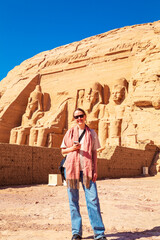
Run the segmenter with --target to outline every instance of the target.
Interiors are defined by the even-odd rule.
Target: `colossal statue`
[[[37,85],[34,91],[31,93],[29,98],[28,101],[26,112],[26,116],[30,119],[33,114],[36,110],[41,111],[42,111],[42,96],[43,96],[40,85]]]
[[[125,86],[119,85],[115,85],[112,91],[111,99],[112,103],[110,102],[111,103],[107,106],[106,107],[106,111],[108,111],[108,137],[106,143],[108,145],[121,145],[121,127],[124,113],[125,109],[125,105],[123,102],[125,98],[126,90]]]
[[[62,134],[65,127],[66,127],[67,115],[67,103],[66,101],[60,105],[55,113],[51,112],[45,114],[44,117],[37,121],[37,124],[33,127],[31,128],[30,132],[29,141],[29,145],[31,146],[35,146],[48,147],[49,145],[52,146],[52,140],[49,139],[51,139],[53,134]],[[50,145],[49,142],[49,141],[51,141]]]
[[[91,88],[87,89],[86,89],[84,97],[83,105],[83,109],[84,109],[87,115],[87,125],[91,128],[95,130],[97,133],[98,129],[98,121],[100,109],[103,102],[103,88],[101,84],[97,82],[93,84]]]
[[[43,93],[41,92],[41,88],[38,84],[35,89],[30,95],[26,109],[25,113],[22,117],[21,126],[12,129],[10,135],[10,143],[13,144],[36,146],[48,146],[48,145],[52,146],[52,142],[53,134],[62,134],[65,127],[67,116],[66,118],[67,105],[67,101],[63,102],[58,108],[58,110],[54,113],[51,111],[46,111],[49,97],[47,93]]]
[[[13,144],[20,144],[18,145],[27,144],[28,142],[28,138],[30,131],[31,127],[35,125],[38,119],[39,119],[44,115],[43,110],[42,100],[43,94],[42,94],[40,85],[37,85],[35,89],[30,95],[28,99],[28,103],[26,109],[26,110],[22,117],[21,126],[17,127],[12,129],[10,135],[10,143]]]
[[[115,84],[112,88],[111,94],[107,85],[101,85],[98,81],[91,85],[91,87],[77,90],[77,96],[70,101],[70,106],[83,108],[87,114],[87,124],[98,133],[102,148],[109,146],[126,146],[137,147],[137,145],[143,143],[147,144],[151,142],[148,135],[147,127],[143,127],[144,123],[140,120],[140,114],[151,118],[153,111],[149,108],[152,107],[156,111],[160,109],[160,101],[157,94],[155,96],[150,96],[149,87],[145,89],[145,98],[139,94],[142,86],[138,85],[130,103],[128,100],[128,82],[123,77],[115,82]],[[69,126],[68,114],[70,114],[70,107],[67,108],[68,104],[68,100],[64,100],[59,106],[56,111],[52,111],[51,108],[47,110],[46,106],[49,96],[41,91],[41,87],[37,85],[34,91],[30,94],[25,112],[22,117],[21,126],[15,128],[11,130],[10,139],[10,143],[23,144],[34,146],[53,147],[57,147],[64,133]],[[149,134],[151,138],[154,133],[153,138],[158,144],[158,138],[157,133],[154,132]],[[147,112],[140,109],[143,107],[148,108]],[[70,99],[70,97],[66,99]]]
[[[101,143],[102,148],[105,148],[105,146],[110,146],[121,145],[121,127],[124,113],[125,109],[125,99],[127,92],[128,85],[126,80],[124,79],[119,79],[112,89],[109,104],[103,106],[103,108],[101,109],[99,125],[99,136]]]
[[[103,133],[107,132],[106,131],[105,126],[102,121],[100,123],[99,118],[100,120],[103,116],[102,112],[104,111],[104,108],[107,103],[108,105],[109,93],[109,86],[104,84],[103,87],[99,82],[95,82],[91,87],[86,89],[82,89],[78,90],[77,95],[77,103],[76,107],[79,107],[84,109],[87,115],[87,125],[91,128],[95,130],[99,136],[99,140],[100,138],[101,145],[103,145],[104,139],[103,140],[104,135],[105,135],[105,142],[106,140],[106,134]],[[99,126],[102,130],[103,131],[99,131]]]

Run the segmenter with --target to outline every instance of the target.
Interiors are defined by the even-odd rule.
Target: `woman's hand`
[[[72,147],[73,151],[79,150],[81,148],[81,144],[79,143],[74,143]]]
[[[68,153],[79,150],[81,148],[81,144],[79,143],[74,143],[73,146],[72,146],[68,148],[62,148],[62,149],[61,152],[62,150],[62,155],[68,154]]]

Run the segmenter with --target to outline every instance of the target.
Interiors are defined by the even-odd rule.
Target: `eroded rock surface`
[[[72,113],[77,106],[85,109],[87,113],[87,124],[96,131],[99,135],[102,147],[105,151],[105,146],[116,146],[116,145],[138,149],[143,148],[150,144],[160,145],[160,126],[159,122],[160,116],[160,21],[152,23],[132,26],[117,29],[76,42],[41,53],[23,62],[8,73],[7,77],[0,82],[0,142],[21,144],[50,147],[59,146],[62,138],[67,129],[72,125],[73,121]],[[40,89],[40,98],[39,103],[35,101],[32,112],[28,115],[29,102],[38,85]]]

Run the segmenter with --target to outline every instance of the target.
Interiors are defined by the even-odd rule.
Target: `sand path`
[[[68,199],[66,189],[66,187],[62,186],[57,187],[45,185],[36,185],[32,186],[0,187],[0,239],[5,240],[59,240],[71,239],[71,226]],[[102,180],[97,182],[102,215],[106,230],[106,236],[108,240],[134,240],[138,239],[143,240],[160,240],[160,176],[154,177],[132,178],[110,179]],[[89,223],[83,190],[80,187],[80,206],[83,223],[83,239],[93,239],[93,233]]]

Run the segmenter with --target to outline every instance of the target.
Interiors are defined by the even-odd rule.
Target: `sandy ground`
[[[3,240],[60,240],[71,239],[71,226],[68,199],[66,189],[66,187],[62,186],[36,185],[32,186],[0,187],[0,239]],[[147,240],[151,239],[156,240],[160,240],[160,176],[155,177],[127,178],[102,180],[97,182],[102,215],[106,230],[106,237],[110,240],[133,240],[138,239],[143,240]],[[83,222],[83,239],[93,239],[93,233],[88,218],[83,190],[80,187],[80,206]]]

